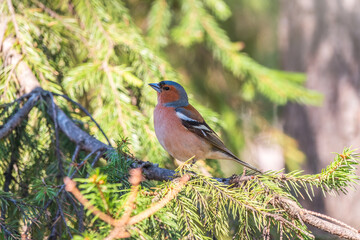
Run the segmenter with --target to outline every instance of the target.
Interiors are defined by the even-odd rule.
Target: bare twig
[[[129,181],[132,185],[129,197],[124,205],[124,210],[125,210],[123,215],[120,219],[116,221],[115,226],[115,227],[110,233],[104,240],[111,240],[117,237],[118,238],[130,237],[130,233],[126,232],[125,227],[127,224],[130,218],[130,216],[135,206],[134,205],[135,200],[138,193],[138,186],[140,183],[142,178],[141,173],[141,169],[139,168],[135,168],[137,169],[132,169],[130,172],[130,177]]]
[[[358,230],[350,226],[345,223],[331,217],[323,214],[312,211],[305,209],[303,209],[304,212],[311,215],[325,219],[328,221],[332,222],[340,226],[347,228],[352,231],[354,232],[358,232]]]
[[[149,217],[162,208],[176,196],[181,190],[186,183],[188,180],[189,182],[190,176],[188,175],[184,175],[180,180],[178,184],[171,190],[158,202],[154,204],[148,209],[142,212],[135,216],[131,217],[128,223],[129,225],[133,225]]]
[[[78,145],[76,145],[76,147],[72,156],[72,164],[74,164],[77,158],[79,153],[80,153],[81,147]],[[69,173],[68,174],[69,176]]]
[[[52,220],[51,232],[49,238],[48,238],[49,240],[54,239],[56,239],[59,234],[56,228],[56,226],[61,217],[60,214],[60,210],[58,209],[55,216]]]
[[[111,146],[111,144],[107,136],[102,129],[95,119],[92,116],[81,104],[73,100],[67,96],[62,94],[53,93],[53,95],[60,96],[74,104],[78,107],[94,122],[97,127],[101,132],[105,138],[109,146]]]
[[[104,154],[106,151],[106,149],[100,149],[97,153],[93,160],[92,164],[91,162],[91,166],[93,169],[95,165],[98,161]]]
[[[115,219],[114,219],[110,216],[104,213],[91,204],[81,193],[76,187],[76,183],[68,177],[65,177],[64,179],[65,187],[66,185],[65,189],[73,194],[77,200],[93,213],[94,215],[98,217],[105,222],[113,226],[115,225]]]
[[[56,198],[56,201],[58,209],[60,213],[60,215],[63,221],[66,228],[66,230],[70,237],[73,238],[68,225],[66,221],[66,219],[64,215],[64,213],[62,209],[61,204],[58,198]]]
[[[0,139],[4,138],[5,137],[9,134],[10,134],[12,130],[22,122],[28,115],[31,110],[36,104],[39,99],[39,95],[38,93],[34,93],[24,105],[21,109],[18,110],[15,114],[11,116],[7,122],[0,128]]]
[[[338,236],[342,238],[349,239],[360,240],[360,234],[355,230],[357,229],[351,230],[349,229],[319,218],[313,215],[308,213],[298,206],[297,203],[287,198],[280,197],[275,200],[282,208],[294,218],[300,216],[302,220],[306,223],[315,227],[322,230]]]
[[[53,117],[54,121],[55,135],[55,140],[56,156],[58,163],[59,172],[58,173],[58,178],[60,179],[64,174],[63,164],[60,152],[59,139],[59,131],[57,117],[56,109],[53,94],[50,92],[48,92],[49,95],[51,100],[52,112]]]
[[[136,197],[138,193],[138,187],[142,179],[142,172],[140,168],[138,168],[130,170],[130,176],[129,181],[132,185],[131,189],[130,194],[127,201],[124,206],[124,213],[122,217],[118,222],[119,223],[116,224],[121,225],[127,224],[127,223],[134,208],[134,203],[136,199]]]
[[[84,205],[80,204],[79,214],[78,216],[79,220],[78,220],[79,222],[78,223],[79,227],[78,228],[79,232],[83,232],[85,231],[84,220]]]

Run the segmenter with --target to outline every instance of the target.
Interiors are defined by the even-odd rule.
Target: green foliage
[[[0,204],[2,211],[0,222],[0,237],[4,240],[6,235],[10,236],[15,239],[20,239],[20,234],[18,230],[21,226],[28,226],[33,223],[37,223],[36,217],[39,209],[28,201],[24,201],[15,197],[11,193],[0,191]],[[8,217],[3,214],[4,211],[9,212],[11,217],[6,220],[3,218]]]
[[[301,170],[294,171],[287,174],[278,175],[281,172],[270,172],[270,178],[267,180],[275,181],[279,187],[280,186],[287,191],[293,191],[297,196],[299,195],[303,198],[305,197],[300,190],[303,190],[310,199],[314,194],[314,187],[320,188],[324,194],[329,193],[333,195],[340,192],[346,194],[349,187],[354,189],[354,186],[360,178],[356,173],[356,167],[359,163],[357,159],[359,155],[349,148],[345,148],[342,154],[336,154],[335,160],[318,174],[312,175],[302,175],[303,171]],[[265,175],[263,179],[267,179],[269,176]]]
[[[264,229],[268,228],[272,231],[281,233],[288,239],[311,239],[307,227],[298,220],[291,217],[274,203],[275,199],[279,197],[293,198],[291,191],[299,193],[304,190],[311,199],[312,188],[322,188],[325,194],[333,191],[346,193],[348,187],[358,183],[360,177],[354,172],[359,163],[358,154],[347,147],[342,154],[336,154],[335,159],[330,165],[319,174],[311,175],[302,175],[297,171],[286,174],[282,174],[278,172],[268,172],[263,175],[258,175],[241,183],[235,187],[224,184],[215,179],[196,173],[176,197],[176,198],[149,219],[129,227],[133,240],[142,237],[146,239],[162,239],[166,237],[173,239],[211,239],[215,237],[221,239],[230,237],[234,234],[234,239],[257,239],[261,237]],[[129,191],[128,187],[124,188],[123,184],[107,184],[106,175],[96,172],[97,179],[105,179],[101,187],[103,194],[98,193],[96,182],[93,177],[86,179],[78,179],[77,181],[83,183],[80,187],[85,197],[97,207],[112,216],[120,218],[124,211],[122,207],[127,200]],[[159,183],[156,189],[142,186],[136,200],[136,207],[133,213],[135,215],[145,210],[153,202],[157,202],[168,192],[172,189],[176,181],[172,182]],[[112,229],[103,222],[100,229],[89,230],[82,238],[78,236],[76,239],[91,239],[105,238]],[[197,169],[189,169],[189,164],[179,167],[179,174],[185,174],[189,170],[197,172]],[[97,217],[89,216],[94,222]],[[112,161],[116,161],[116,155],[113,155]],[[232,220],[240,224],[232,225]]]
[[[240,51],[241,43],[231,42],[227,34],[220,26],[216,19],[223,21],[231,16],[231,10],[223,0],[188,0],[179,2],[181,8],[175,3],[162,0],[154,1],[145,19],[148,23],[145,35],[135,23],[140,19],[138,14],[128,10],[134,7],[130,1],[127,5],[120,1],[84,0],[76,0],[69,3],[59,0],[49,2],[35,1],[13,1],[19,32],[17,47],[24,51],[24,59],[31,67],[45,89],[65,94],[84,105],[99,123],[111,139],[117,139],[119,135],[128,137],[131,144],[131,149],[137,157],[154,161],[165,167],[167,156],[154,137],[151,114],[151,110],[156,100],[155,93],[146,83],[169,79],[181,82],[178,74],[171,66],[165,57],[167,53],[166,46],[175,43],[190,48],[196,43],[205,45],[217,60],[237,78],[241,86],[238,90],[243,100],[252,101],[258,94],[262,94],[278,105],[291,101],[306,103],[318,103],[319,95],[302,87],[303,76],[299,74],[285,73],[263,67]],[[12,68],[2,69],[0,75],[2,94],[7,94],[10,101],[15,98],[13,84],[10,73]],[[92,122],[82,114],[73,114],[73,117],[86,122],[97,138],[105,140]],[[14,34],[14,27],[10,20],[6,35]],[[7,5],[4,1],[1,8],[3,14],[8,15]],[[205,111],[205,118],[214,115],[212,111]],[[238,122],[231,128],[238,128]]]
[[[175,168],[173,163],[155,138],[152,121],[152,111],[156,101],[156,93],[146,84],[168,79],[180,82],[188,87],[191,100],[207,121],[216,131],[221,126],[229,132],[238,133],[234,137],[237,149],[245,144],[244,124],[238,117],[253,107],[252,103],[284,104],[290,101],[311,104],[319,104],[319,95],[303,87],[304,75],[282,72],[264,67],[241,51],[243,44],[231,40],[219,21],[229,20],[232,14],[226,2],[221,0],[148,1],[60,0],[12,0],[15,10],[14,22],[6,1],[0,1],[0,15],[10,18],[4,38],[17,36],[13,48],[19,51],[45,90],[66,95],[86,108],[98,122],[118,150],[107,153],[107,162],[96,159],[95,155],[82,152],[64,135],[55,136],[56,129],[47,112],[49,106],[41,99],[27,117],[5,138],[0,140],[0,183],[4,191],[0,192],[1,215],[0,223],[2,238],[19,238],[25,228],[33,239],[53,238],[68,239],[72,235],[77,235],[74,239],[101,239],[109,233],[111,227],[87,212],[82,223],[83,213],[78,202],[69,194],[64,191],[63,176],[76,177],[83,194],[99,209],[116,218],[120,217],[124,211],[122,207],[129,197],[128,171],[134,156],[166,167]],[[339,159],[320,175],[302,175],[298,172],[287,173],[284,178],[273,172],[246,182],[239,188],[232,188],[200,174],[194,176],[178,196],[158,212],[128,229],[134,239],[178,239],[185,238],[210,239],[214,236],[220,238],[232,235],[242,240],[260,235],[264,226],[277,230],[280,224],[273,216],[281,216],[285,219],[294,220],[268,202],[278,193],[288,197],[291,189],[300,194],[299,186],[303,187],[307,193],[313,186],[322,188],[325,192],[346,190],[350,180],[356,181],[352,167],[356,162],[353,154],[346,149],[345,160]],[[227,105],[219,115],[197,103],[201,100],[184,76],[179,77],[184,64],[196,66],[190,55],[198,55],[200,49],[211,55],[221,71],[221,77],[234,80],[228,89],[235,90],[234,101],[244,103],[244,111]],[[0,124],[2,125],[23,106],[25,98],[8,104],[16,99],[22,91],[14,74],[17,65],[0,68],[0,97],[1,101]],[[142,182],[133,214],[142,212],[165,195],[176,184],[172,182]],[[102,141],[106,140],[96,125],[78,106],[54,95],[56,103],[70,116],[77,125]],[[284,225],[284,233],[290,237],[299,236],[306,238],[306,229],[295,219],[293,225]],[[254,118],[264,121],[254,121],[257,129],[270,121],[256,108]],[[210,161],[208,172],[218,176],[222,175],[218,162]],[[221,91],[220,101],[216,96],[213,101],[226,102],[231,95]],[[136,11],[139,4],[147,10],[142,14]],[[80,232],[84,226],[86,231],[81,237]],[[195,72],[188,76],[196,80]],[[1,54],[0,65],[5,65]],[[199,54],[202,63],[204,55]]]

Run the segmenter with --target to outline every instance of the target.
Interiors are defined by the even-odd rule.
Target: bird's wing
[[[181,120],[183,126],[212,145],[213,150],[222,152],[229,156],[234,160],[243,165],[257,172],[261,173],[261,171],[247,163],[241,160],[236,156],[228,149],[226,147],[222,141],[219,137],[209,126],[204,120],[199,112],[195,108],[190,105],[184,107],[180,107],[175,109],[177,117]]]
[[[209,126],[204,120],[200,114],[195,108],[190,105],[184,107],[175,108],[176,114],[180,119],[184,127],[195,134],[208,142],[212,145],[217,149],[227,153],[231,153],[226,147],[222,141],[218,136]]]

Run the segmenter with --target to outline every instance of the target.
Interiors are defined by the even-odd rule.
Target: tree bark
[[[307,156],[306,170],[311,173],[318,172],[333,159],[333,151],[341,152],[345,145],[356,147],[360,145],[360,36],[360,1],[352,0],[298,0],[288,1],[282,0],[281,5],[281,12],[279,30],[279,39],[282,65],[284,70],[305,72],[307,76],[306,86],[320,92],[324,95],[323,104],[319,107],[290,104],[286,107],[284,115],[285,121],[284,129],[290,135],[297,139],[301,148]],[[343,214],[347,213],[360,213],[359,192],[350,192],[345,196],[338,196],[334,198],[321,199],[316,201],[316,210],[325,212],[350,224],[359,226],[359,217],[355,214]],[[342,201],[346,198],[346,204],[341,204]]]

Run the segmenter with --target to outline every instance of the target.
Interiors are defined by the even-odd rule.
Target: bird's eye
[[[168,90],[171,88],[167,87],[163,87],[163,89],[167,91]]]

